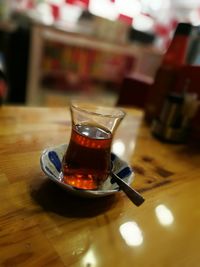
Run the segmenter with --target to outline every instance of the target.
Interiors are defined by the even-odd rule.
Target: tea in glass
[[[90,105],[84,106],[80,104],[74,104],[70,107],[72,119],[72,128],[70,141],[66,152],[63,158],[62,169],[63,180],[65,183],[78,188],[87,189],[97,189],[106,180],[109,175],[111,166],[111,161],[110,157],[113,134],[125,114],[122,110],[99,107],[97,107]]]

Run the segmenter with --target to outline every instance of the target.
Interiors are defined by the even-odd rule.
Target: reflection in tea
[[[63,181],[68,184],[78,188],[87,189],[95,189],[99,187],[107,178],[110,172],[110,156],[112,137],[112,133],[106,129],[103,129],[101,126],[89,124],[86,125],[82,124],[74,125],[73,124],[71,137],[69,145],[65,155],[63,159],[63,165],[62,169],[63,173]]]

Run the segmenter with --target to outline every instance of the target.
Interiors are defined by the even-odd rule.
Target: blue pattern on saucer
[[[55,147],[48,148],[44,150],[41,156],[40,161],[41,167],[44,173],[52,180],[61,186],[68,191],[76,195],[84,197],[100,197],[112,194],[120,191],[118,186],[110,176],[106,181],[105,181],[100,189],[96,190],[84,190],[75,188],[62,182],[61,170],[62,162],[63,157],[67,148],[67,144],[63,144]],[[115,173],[128,184],[132,183],[134,174],[131,168],[125,161],[121,160],[118,156],[111,152],[112,171]]]
[[[116,173],[121,179],[125,179],[124,178],[131,175],[132,171],[130,168],[131,167],[126,167],[122,169],[117,173]],[[114,178],[111,178],[110,182],[112,183],[110,184],[114,184],[115,182]]]
[[[58,172],[62,171],[61,170],[61,166],[62,168],[61,163],[61,162],[59,158],[57,153],[54,151],[49,151],[48,154],[49,159],[54,165]]]

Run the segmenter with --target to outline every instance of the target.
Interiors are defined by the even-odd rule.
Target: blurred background
[[[6,79],[9,87],[0,89],[2,101],[7,104],[46,106],[64,106],[73,97],[84,98],[110,105],[125,104],[129,96],[124,96],[124,101],[120,102],[121,93],[124,88],[130,86],[134,87],[135,92],[133,104],[143,108],[147,88],[146,84],[151,85],[155,78],[156,73],[171,42],[178,23],[183,22],[190,23],[193,27],[187,52],[186,63],[195,66],[200,64],[200,0],[81,0],[0,0],[0,65],[2,80]],[[128,105],[132,104],[129,100]]]

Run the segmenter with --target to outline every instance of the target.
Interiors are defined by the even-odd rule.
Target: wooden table
[[[117,132],[113,144],[113,149],[131,164],[135,171],[135,179],[132,186],[141,192],[146,199],[143,205],[139,207],[134,206],[122,192],[113,196],[95,200],[75,198],[69,195],[61,188],[49,180],[41,170],[39,160],[41,152],[47,147],[68,142],[70,134],[70,117],[67,109],[12,107],[0,107],[0,184],[1,188],[0,199],[0,266],[70,266],[77,267],[81,266],[92,267],[130,266],[177,267],[191,267],[200,266],[200,255],[199,251],[200,233],[200,151],[181,145],[164,144],[153,138],[148,128],[141,122],[142,116],[140,111],[129,110],[126,117]]]

